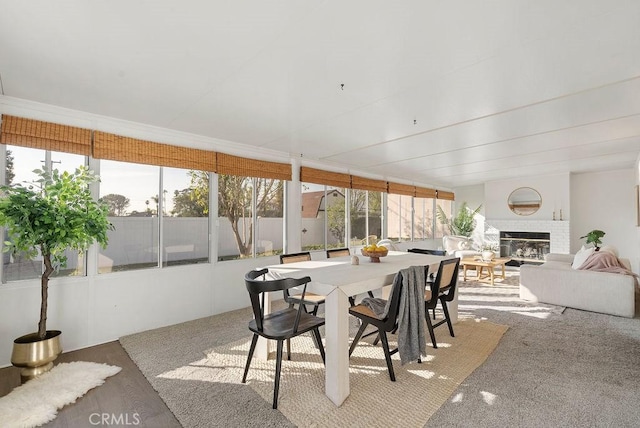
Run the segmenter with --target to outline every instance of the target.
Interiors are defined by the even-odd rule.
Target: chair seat
[[[309,292],[305,293],[303,304],[317,305],[321,304],[325,302],[326,296],[324,295],[320,295]],[[296,303],[300,302],[301,294],[290,295],[289,300]]]
[[[427,288],[425,291],[424,298],[426,301],[430,301],[432,296],[432,294],[431,290]]]
[[[319,327],[325,324],[325,319],[306,313],[301,313],[297,332],[293,332],[294,321],[298,313],[298,309],[288,308],[271,313],[264,316],[262,332],[258,330],[255,319],[249,322],[249,329],[253,332],[269,339],[287,339],[304,333]]]
[[[360,317],[364,316],[368,318],[377,320],[381,320],[368,306],[360,304],[357,305],[349,308],[349,311],[351,315],[359,315]]]

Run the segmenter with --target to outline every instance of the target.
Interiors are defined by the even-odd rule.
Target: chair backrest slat
[[[326,250],[326,254],[327,258],[341,257],[350,255],[350,251],[349,248],[340,248],[338,249],[330,249]]]
[[[282,264],[298,262],[303,261],[310,261],[311,257],[310,252],[301,252],[299,253],[285,254],[281,254],[280,257],[280,263]]]
[[[441,261],[435,281],[431,291],[436,299],[441,290],[446,290],[445,300],[450,301],[453,299],[457,283],[460,258],[454,258]]]

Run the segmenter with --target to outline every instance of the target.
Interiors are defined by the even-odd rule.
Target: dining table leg
[[[350,392],[349,379],[349,305],[348,297],[339,287],[335,287],[327,296],[325,302],[325,335],[326,339],[325,392],[328,397],[335,405],[340,406],[348,396]]]

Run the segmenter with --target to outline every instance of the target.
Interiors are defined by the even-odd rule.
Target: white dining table
[[[312,279],[306,290],[325,295],[325,337],[326,359],[325,393],[334,404],[340,406],[349,395],[350,391],[349,380],[349,297],[379,289],[392,283],[395,275],[399,270],[412,266],[422,266],[429,265],[429,272],[436,273],[441,260],[451,256],[439,256],[393,251],[389,251],[388,255],[380,259],[380,263],[371,263],[368,257],[359,256],[359,265],[352,265],[350,256],[340,257],[316,261],[308,261],[267,266],[272,278],[292,277],[297,278],[308,276]],[[261,342],[256,349],[256,357],[266,359],[269,351],[267,340]],[[447,305],[452,322],[457,321],[457,294],[453,301]],[[266,306],[265,311],[270,311],[270,305]],[[278,296],[271,297],[276,300]]]

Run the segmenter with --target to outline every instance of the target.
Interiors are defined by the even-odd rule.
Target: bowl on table
[[[374,263],[379,263],[381,257],[385,257],[388,253],[388,249],[384,247],[378,247],[374,250],[368,249],[370,250],[368,250],[364,248],[362,249],[361,250],[362,255],[370,258],[370,261]]]

